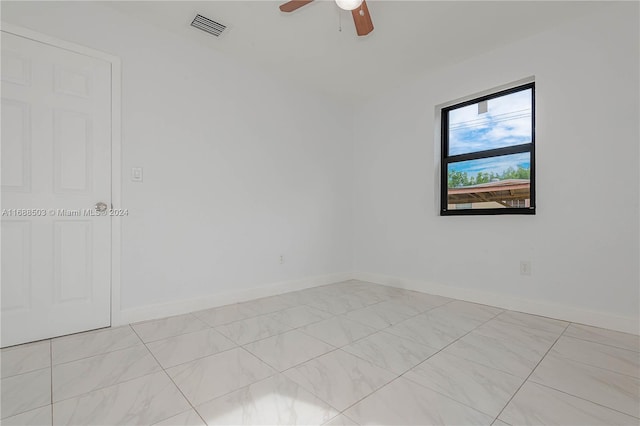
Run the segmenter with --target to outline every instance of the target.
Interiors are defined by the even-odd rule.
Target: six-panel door
[[[2,32],[2,138],[1,151],[2,217],[1,242],[2,258],[1,347],[87,330],[110,326],[111,217],[93,215],[91,210],[97,202],[111,203],[111,66],[108,62],[26,38]]]

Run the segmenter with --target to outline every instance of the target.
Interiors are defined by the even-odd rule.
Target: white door
[[[111,206],[111,66],[108,62],[2,31],[1,186],[2,190],[1,255],[1,347],[103,327],[110,326],[111,217],[88,215],[99,201]]]

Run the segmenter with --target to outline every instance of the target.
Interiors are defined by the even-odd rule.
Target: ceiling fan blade
[[[280,10],[283,12],[290,12],[294,11],[303,6],[307,5],[307,4],[312,2],[314,0],[293,0],[279,6]]]
[[[361,6],[353,10],[352,9],[352,14],[358,36],[364,36],[370,33],[374,28],[370,14],[367,6],[366,1],[363,0]]]

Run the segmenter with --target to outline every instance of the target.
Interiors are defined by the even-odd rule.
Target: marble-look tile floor
[[[354,280],[173,317],[67,336],[1,350],[1,425],[295,425],[640,425],[640,340],[637,336]]]

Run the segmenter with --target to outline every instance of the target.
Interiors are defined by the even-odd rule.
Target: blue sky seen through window
[[[479,113],[478,103],[470,105],[449,111],[449,155],[455,155],[487,150],[522,144],[530,143],[532,138],[531,120],[532,104],[531,106],[532,93],[531,88],[487,101],[487,112]],[[492,172],[500,174],[510,167],[517,170],[518,166],[530,169],[529,154],[507,156],[492,158],[481,161],[465,162],[455,164],[455,170],[474,176],[479,172]]]

